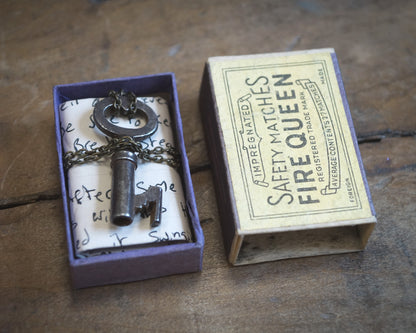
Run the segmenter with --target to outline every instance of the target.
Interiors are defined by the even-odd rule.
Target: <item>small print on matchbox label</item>
[[[221,83],[226,92],[221,98],[227,98],[220,105],[228,105],[227,112],[219,112],[222,124],[227,124],[223,130],[233,186],[242,228],[266,227],[322,223],[370,218],[371,212],[341,95],[330,53],[275,58],[253,65],[253,61],[247,65],[244,60],[238,61],[237,66],[224,65],[217,73],[221,72]]]

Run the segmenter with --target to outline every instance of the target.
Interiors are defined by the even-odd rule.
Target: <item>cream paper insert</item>
[[[150,228],[150,217],[143,218],[138,214],[131,225],[123,227],[114,226],[110,221],[111,173],[110,158],[103,158],[102,160],[72,167],[68,171],[68,191],[74,246],[77,256],[98,255],[104,253],[109,253],[147,244],[161,244],[168,242],[182,242],[191,240],[191,235],[183,190],[180,176],[176,170],[168,165],[148,162],[139,161],[135,174],[136,188],[136,194],[142,193],[151,185],[158,185],[163,189],[162,214],[161,226]],[[96,148],[107,143],[107,139],[95,125],[92,116],[94,106],[98,99],[91,98],[66,102],[60,105],[61,132],[65,152],[78,150],[84,148],[89,149]],[[159,123],[157,132],[150,138],[143,141],[144,147],[150,148],[158,146],[174,145],[170,116],[167,102],[160,97],[138,98],[151,107],[158,114]],[[133,128],[140,125],[137,119],[128,120],[120,118],[115,120],[120,126]]]
[[[209,61],[221,128],[223,134],[233,190],[237,208],[240,233],[250,234],[259,230],[269,231],[317,225],[328,226],[332,224],[337,226],[368,222],[374,222],[351,135],[330,53],[330,52],[288,55],[274,54],[236,57],[232,59],[224,57],[210,58]]]

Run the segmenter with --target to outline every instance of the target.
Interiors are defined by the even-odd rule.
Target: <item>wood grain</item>
[[[0,214],[0,331],[111,331],[203,332],[328,331],[369,332],[414,331],[416,326],[415,210],[416,194],[415,96],[416,3],[411,1],[330,2],[317,0],[292,2],[268,1],[89,1],[9,1],[0,2]],[[357,133],[362,142],[360,146],[379,222],[365,251],[360,253],[289,260],[232,268],[226,262],[212,180],[197,103],[203,65],[209,56],[233,55],[307,49],[333,46],[337,53]],[[118,77],[166,72],[176,72],[185,139],[191,166],[198,208],[206,240],[203,272],[125,284],[74,291],[70,288],[54,138],[52,96],[52,85]]]

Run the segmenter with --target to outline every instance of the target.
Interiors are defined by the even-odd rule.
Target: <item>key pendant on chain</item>
[[[142,216],[148,216],[150,212],[151,227],[157,227],[161,222],[162,198],[162,188],[155,186],[150,186],[147,191],[139,195],[135,195],[135,170],[137,167],[138,158],[134,152],[127,150],[119,150],[114,153],[111,160],[112,174],[111,203],[111,222],[119,226],[125,226],[131,224],[136,214],[140,212]],[[103,133],[113,137],[123,137],[128,136],[136,141],[140,141],[149,137],[156,132],[158,124],[156,113],[148,106],[142,102],[136,101],[137,111],[141,113],[146,119],[146,123],[143,127],[137,128],[125,128],[115,125],[108,120],[105,113],[112,108],[114,104],[114,98],[108,97],[98,102],[95,107],[93,115],[96,125]],[[121,107],[126,110],[130,105],[129,99],[125,96],[121,96]]]

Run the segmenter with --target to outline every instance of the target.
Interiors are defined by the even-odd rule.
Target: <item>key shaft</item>
[[[111,219],[113,223],[119,226],[125,226],[131,224],[134,218],[135,212],[135,171],[137,167],[137,156],[132,152],[125,150],[114,152],[112,159],[111,166],[113,171],[112,180],[111,207]]]

